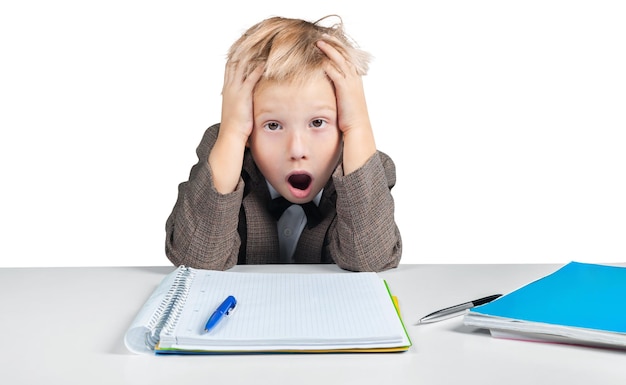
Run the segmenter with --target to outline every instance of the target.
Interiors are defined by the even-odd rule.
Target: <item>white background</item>
[[[189,169],[196,161],[195,150],[206,127],[219,121],[223,70],[227,49],[245,29],[264,18],[277,15],[315,20],[332,12],[342,15],[348,34],[375,57],[365,81],[368,102],[379,149],[389,153],[397,164],[396,218],[404,240],[403,263],[504,263],[626,260],[626,7],[622,1],[465,1],[271,1],[157,1],[119,0],[97,1],[22,1],[4,1],[0,6],[0,266],[169,265],[164,253],[165,222],[177,198],[177,185],[188,178]]]

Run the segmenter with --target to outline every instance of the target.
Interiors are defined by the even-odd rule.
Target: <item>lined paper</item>
[[[322,349],[339,347],[343,345],[368,347],[397,346],[402,343],[410,344],[406,333],[383,280],[375,273],[287,274],[245,273],[197,270],[185,306],[171,335],[161,335],[161,345],[185,348],[197,346],[208,349],[221,347],[242,348],[260,347],[273,348],[309,347]],[[234,312],[223,320],[209,333],[204,332],[205,323],[211,314],[228,295],[233,295],[237,300],[237,306]]]

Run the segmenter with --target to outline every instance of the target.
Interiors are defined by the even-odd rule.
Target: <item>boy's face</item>
[[[324,74],[319,75],[304,83],[269,82],[262,80],[257,86],[253,99],[254,127],[249,138],[249,146],[255,162],[267,180],[283,197],[294,203],[304,203],[312,200],[326,184],[338,162],[341,150],[341,136],[337,123],[337,114],[336,99],[333,87]]]

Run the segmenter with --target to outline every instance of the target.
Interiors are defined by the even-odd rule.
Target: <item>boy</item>
[[[400,234],[394,220],[394,203],[390,191],[395,183],[395,165],[389,157],[376,149],[367,109],[361,76],[367,72],[369,55],[351,45],[340,24],[328,27],[302,20],[273,17],[252,26],[230,49],[225,71],[221,123],[207,129],[197,151],[199,162],[191,168],[189,180],[179,185],[179,196],[166,225],[166,254],[173,263],[206,269],[224,270],[238,264],[297,263],[335,263],[343,269],[354,271],[382,271],[399,265],[402,247]]]

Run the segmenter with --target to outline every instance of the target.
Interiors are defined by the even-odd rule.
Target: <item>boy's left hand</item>
[[[337,102],[339,128],[344,134],[353,129],[370,128],[369,118],[366,103],[364,90],[361,76],[357,72],[355,66],[350,62],[337,50],[331,45],[320,39],[317,45],[330,60],[324,67],[325,72],[333,82],[335,87]],[[328,39],[334,39],[329,36]]]
[[[361,166],[376,152],[376,148],[368,112],[362,79],[354,65],[350,62],[336,49],[327,42],[320,40],[317,44],[318,48],[331,60],[324,65],[324,70],[334,84],[337,102],[337,113],[338,125],[344,136],[344,173],[348,174]],[[327,36],[328,41],[336,38]]]

